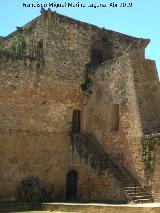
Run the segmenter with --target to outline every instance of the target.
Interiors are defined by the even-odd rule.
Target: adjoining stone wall
[[[160,85],[156,68],[155,62],[150,60],[145,60],[141,58],[135,58],[133,61],[132,65],[134,70],[134,78],[136,91],[137,99],[139,107],[140,114],[143,131],[144,134],[149,134],[156,133],[160,132]]]
[[[98,140],[103,146],[108,153],[116,154],[123,154],[124,158],[120,160],[120,164],[125,165],[136,178],[143,184],[145,184],[144,167],[142,160],[142,155],[141,138],[143,134],[141,127],[141,121],[139,115],[139,111],[134,83],[134,74],[132,66],[132,61],[135,57],[124,56],[115,60],[102,64],[95,73],[91,76],[93,83],[92,89],[92,93],[89,97],[86,103],[86,109],[87,119],[86,130],[95,134]],[[115,130],[111,128],[112,113],[112,109],[116,103],[119,105],[119,129]]]
[[[86,102],[86,111],[87,117],[86,130],[95,134],[99,142],[101,143],[108,153],[116,154],[123,154],[124,159],[120,159],[119,163],[125,165],[130,171],[139,181],[144,186],[145,186],[147,179],[145,172],[143,157],[143,148],[141,144],[141,140],[147,129],[148,130],[154,132],[159,132],[160,121],[159,114],[160,106],[159,83],[155,68],[155,64],[151,61],[136,57],[126,55],[105,63],[98,67],[98,70],[92,72],[91,78],[93,82],[92,93]],[[114,106],[119,106],[119,113],[116,111],[113,117]],[[116,129],[112,129],[113,122],[118,122],[119,119]],[[119,118],[115,118],[115,116],[119,116]]]
[[[152,194],[155,202],[159,202],[160,200],[160,177],[160,154],[159,156],[160,150],[160,133],[156,134],[145,135],[142,139],[143,155],[143,161],[145,166],[144,168],[147,180],[146,183],[146,187],[150,188]]]
[[[160,184],[160,153],[159,155],[160,151],[160,147],[158,143],[155,148],[156,151],[155,156],[155,164],[154,173],[153,180],[154,184],[153,182],[153,187],[154,201],[156,202],[160,202],[160,186],[159,188]]]
[[[160,159],[159,155],[160,151],[160,147],[158,146],[156,146],[156,151],[155,155],[156,155],[155,167],[153,179],[154,183],[153,188],[154,201],[156,202],[160,202],[160,186],[159,188],[160,184]]]

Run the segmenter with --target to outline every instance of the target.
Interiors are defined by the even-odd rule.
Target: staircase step
[[[141,189],[134,191],[136,190],[129,190],[125,189],[126,192],[129,193],[144,193],[142,194],[147,193],[145,192]]]
[[[151,198],[149,199],[135,199],[131,200],[131,202],[134,201],[132,202],[139,203],[152,203],[153,201]]]
[[[138,196],[140,195],[135,195],[133,196],[128,196],[132,199],[150,199],[152,198],[148,195],[144,195]]]
[[[140,192],[142,191],[138,192],[134,193],[136,192],[128,192],[126,193],[130,196],[138,195],[136,196],[146,195],[151,196],[146,192]]]
[[[136,190],[131,191],[125,190],[126,193],[130,195],[131,193],[131,195],[134,194],[140,194],[138,193],[145,195],[143,194],[149,195],[145,192],[140,190],[134,191]]]
[[[108,169],[111,172],[113,177],[119,182],[125,192],[127,197],[129,198],[127,199],[136,203],[144,203],[151,202],[153,201],[150,195],[144,190],[143,189],[138,182],[130,172],[129,170],[124,167],[119,167],[114,161],[114,156],[108,155],[103,148],[96,139],[96,138],[93,134],[89,133],[87,133],[82,130],[80,133],[73,133],[76,134],[72,136],[76,136],[78,136],[81,141],[81,146],[82,146],[86,149],[88,153],[87,153],[89,157],[96,159],[97,167],[99,171],[99,173],[104,173],[102,172]],[[74,143],[75,141],[72,141],[75,146],[75,150],[76,148],[76,144],[78,143]],[[76,138],[74,137],[73,137],[73,140]],[[79,156],[82,157],[83,160],[83,156]],[[77,154],[81,155],[80,153]],[[92,162],[91,160],[90,165]]]
[[[128,190],[133,191],[143,191],[144,193],[144,190],[140,187],[138,188],[137,186],[136,188],[134,187],[123,186],[124,189],[130,191]]]
[[[133,185],[123,185],[123,188],[128,189],[135,189],[135,186]],[[136,186],[136,189],[143,189],[139,186]]]
[[[120,180],[122,185],[124,186],[128,186],[135,187],[135,185],[137,186],[136,187],[140,186],[137,184],[135,184],[132,182],[132,183],[128,181],[122,180]]]
[[[124,176],[118,176],[119,179],[127,180],[128,182],[137,183],[136,181],[132,181],[131,179]]]
[[[134,188],[127,187],[123,187],[124,190],[127,191],[136,192],[134,191],[143,192],[145,191],[141,188],[136,188],[132,187]]]

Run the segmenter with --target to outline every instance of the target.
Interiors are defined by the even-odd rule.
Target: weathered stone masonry
[[[37,177],[49,185],[54,185],[54,200],[65,200],[67,172],[74,169],[78,174],[78,188],[77,199],[82,200],[113,201],[121,201],[126,199],[123,188],[116,178],[108,170],[102,175],[98,174],[81,162],[77,153],[72,153],[69,134],[74,110],[80,110],[80,119],[81,127],[84,131],[95,135],[99,143],[107,153],[124,155],[121,162],[139,182],[142,187],[149,183],[145,168],[144,153],[142,140],[146,134],[154,134],[160,132],[160,96],[159,83],[154,62],[144,59],[144,50],[150,40],[136,38],[100,28],[74,20],[50,11],[43,11],[40,16],[8,36],[4,38],[0,37],[0,121],[0,200],[16,200],[16,185],[24,178],[31,176]],[[157,160],[152,180],[148,187],[157,202],[160,196],[158,186],[159,165]],[[91,89],[93,93],[86,95],[81,89],[81,84],[85,81],[86,71],[93,84]]]

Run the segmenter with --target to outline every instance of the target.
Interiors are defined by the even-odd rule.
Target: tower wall
[[[3,186],[0,190],[1,200],[15,199],[15,192],[17,184],[24,178],[32,175],[38,177],[49,185],[54,184],[55,199],[65,199],[66,176],[69,170],[75,169],[79,173],[78,192],[78,199],[83,200],[123,200],[124,196],[120,186],[108,172],[103,177],[99,176],[86,168],[74,152],[74,161],[70,143],[69,132],[72,120],[73,110],[78,109],[81,114],[81,128],[94,134],[107,152],[114,154],[123,154],[121,161],[141,183],[145,184],[144,168],[142,157],[141,139],[150,121],[153,125],[149,129],[158,131],[159,120],[156,116],[159,107],[156,103],[158,92],[157,87],[150,89],[151,99],[141,99],[141,95],[147,96],[146,88],[150,88],[150,82],[153,86],[158,84],[156,78],[148,71],[153,70],[153,63],[138,58],[144,58],[144,49],[149,40],[135,38],[80,22],[71,19],[52,12],[43,12],[40,16],[23,27],[0,41],[0,120],[0,144],[1,172],[0,181]],[[90,78],[93,82],[92,93],[88,99],[81,90],[80,84],[84,82],[87,69],[93,71]],[[25,40],[25,46],[21,54],[17,54],[11,45],[20,38]],[[147,79],[146,75],[153,80],[155,79],[154,84]],[[152,112],[147,115],[147,105]],[[145,81],[141,84],[144,76]],[[154,94],[152,89],[157,90]]]

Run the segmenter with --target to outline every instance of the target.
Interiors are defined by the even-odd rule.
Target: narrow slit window
[[[111,110],[111,131],[118,131],[119,129],[119,122],[120,118],[119,113],[119,104],[113,104]]]
[[[77,109],[73,111],[72,122],[72,129],[73,131],[78,133],[79,131],[80,133],[80,110],[77,110]]]

